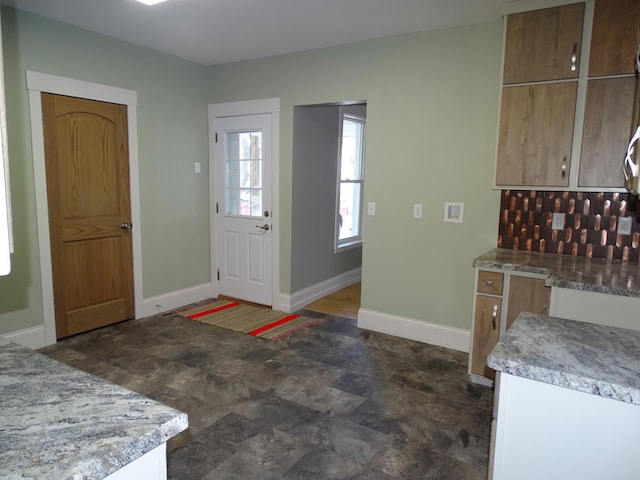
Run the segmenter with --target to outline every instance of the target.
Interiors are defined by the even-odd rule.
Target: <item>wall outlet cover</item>
[[[620,217],[618,220],[617,230],[617,234],[620,235],[629,235],[631,234],[632,226],[632,218],[630,217]]]
[[[553,213],[552,225],[552,229],[555,230],[564,230],[565,226],[565,214],[563,213]]]
[[[457,223],[463,223],[464,203],[458,202],[445,202],[444,211],[444,222]]]

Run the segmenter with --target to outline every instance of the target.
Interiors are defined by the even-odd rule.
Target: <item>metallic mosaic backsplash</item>
[[[617,259],[638,264],[640,256],[640,225],[637,217],[640,212],[638,197],[624,193],[545,192],[504,190],[501,194],[498,244],[499,248],[545,252],[597,258]],[[631,235],[617,235],[618,219],[621,217],[631,217],[632,221]],[[552,229],[553,213],[565,213],[564,229]]]

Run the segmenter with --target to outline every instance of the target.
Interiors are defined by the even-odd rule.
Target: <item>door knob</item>
[[[132,228],[132,224],[130,223],[122,223],[121,226],[122,229],[130,229]]]
[[[265,230],[263,231],[268,231],[270,228],[268,224],[265,224],[261,226],[257,225],[256,228],[259,228]]]

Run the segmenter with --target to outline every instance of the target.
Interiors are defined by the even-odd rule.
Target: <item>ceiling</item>
[[[129,0],[0,0],[4,4],[119,39],[174,55],[205,65],[211,65],[258,58],[356,42],[386,36],[498,20],[503,0],[170,0],[154,6],[148,6]]]

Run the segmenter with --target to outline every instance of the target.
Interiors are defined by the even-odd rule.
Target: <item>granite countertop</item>
[[[472,266],[479,268],[493,268],[511,271],[547,275],[545,282],[547,286],[596,292],[623,296],[640,297],[640,266],[636,264],[624,263],[618,260],[594,259],[590,258],[548,253],[529,252],[495,248],[475,259]]]
[[[552,317],[525,312],[520,314],[488,357],[488,366],[500,372],[625,402],[640,405],[640,331],[635,331]]]
[[[29,349],[0,338],[0,413],[0,477],[4,479],[102,479],[152,450],[187,428],[188,423],[186,414],[89,374],[65,365]]]

